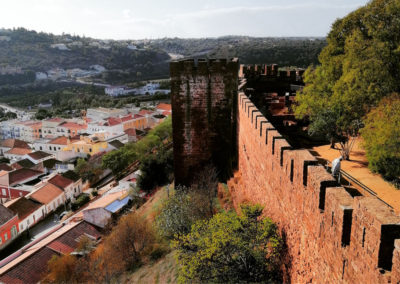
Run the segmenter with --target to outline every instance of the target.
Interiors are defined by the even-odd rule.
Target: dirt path
[[[368,168],[368,162],[367,162],[364,149],[362,149],[360,139],[356,141],[356,142],[350,155],[350,161],[342,161],[342,169],[347,172],[355,178],[363,183],[377,193],[380,198],[392,206],[398,214],[400,211],[400,190],[396,189],[393,185],[387,182],[379,175],[372,173]],[[314,147],[313,150],[323,159],[331,162],[340,155],[339,151],[334,149],[330,149],[329,144],[324,146]]]

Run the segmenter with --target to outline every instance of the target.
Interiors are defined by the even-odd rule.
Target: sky
[[[186,38],[215,37],[227,35],[242,35],[262,37],[317,36],[326,36],[335,19],[343,17],[350,12],[366,4],[368,0],[214,0],[95,0],[0,0],[0,28],[23,27],[32,30],[50,32],[56,34],[67,33],[105,39],[152,39],[166,37],[181,37]]]

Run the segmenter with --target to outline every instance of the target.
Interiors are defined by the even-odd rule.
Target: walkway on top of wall
[[[360,140],[357,140],[350,155],[350,161],[342,161],[341,166],[342,169],[367,186],[375,192],[377,196],[387,203],[392,206],[396,213],[400,213],[400,190],[396,189],[392,184],[384,180],[380,175],[372,173],[368,168],[368,164],[364,150],[361,145]],[[312,150],[318,153],[319,157],[330,162],[341,155],[337,149],[330,149],[330,145],[321,146],[315,147]]]

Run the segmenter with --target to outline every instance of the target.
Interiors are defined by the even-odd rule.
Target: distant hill
[[[318,64],[318,56],[322,49],[326,44],[325,38],[306,38],[302,37],[296,38],[259,38],[240,36],[227,36],[218,38],[189,39],[169,38],[153,40],[149,42],[149,46],[165,51],[176,56],[191,57],[211,57],[220,58],[239,57],[241,63],[247,64],[266,63],[276,63],[282,66],[288,66],[307,67],[311,64]]]
[[[96,76],[97,81],[115,84],[136,81],[160,78],[165,78],[169,76],[169,60],[187,57],[239,57],[242,63],[276,63],[282,66],[291,66],[306,67],[311,64],[318,62],[317,56],[326,43],[324,38],[259,38],[232,36],[217,38],[191,39],[168,38],[153,40],[102,40],[65,34],[59,35],[30,31],[23,28],[16,29],[0,29],[0,85],[16,85],[33,82],[35,79],[34,72],[47,72],[58,68],[66,70],[79,69],[87,70],[98,65],[105,67],[107,71]]]

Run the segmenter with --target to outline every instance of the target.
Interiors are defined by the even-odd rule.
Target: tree
[[[51,117],[52,117],[52,116],[51,112],[50,112],[45,109],[40,109],[36,112],[35,117],[36,119],[41,120]]]
[[[78,283],[79,281],[75,272],[76,267],[78,263],[77,258],[71,255],[67,254],[61,256],[55,255],[49,260],[48,264],[48,268],[49,272],[44,279],[44,283]]]
[[[398,48],[400,41],[398,34],[400,27],[400,2],[392,0],[375,0],[334,23],[327,39],[327,45],[319,56],[320,65],[316,67],[309,67],[305,74],[305,87],[298,95],[296,99],[295,113],[298,118],[308,118],[310,122],[310,134],[323,134],[333,141],[340,142],[342,155],[345,159],[349,159],[349,155],[353,142],[353,138],[357,136],[364,116],[384,97],[391,93],[400,90],[400,53]]]
[[[192,185],[192,189],[196,194],[191,197],[197,199],[196,203],[204,204],[203,209],[208,211],[205,215],[209,214],[210,218],[214,213],[214,210],[217,202],[216,198],[218,189],[218,173],[215,167],[211,165],[207,165],[200,173],[195,176],[194,181]]]
[[[195,198],[192,198],[190,189],[188,188],[179,186],[174,190],[173,195],[164,201],[159,215],[156,218],[157,228],[161,235],[169,239],[178,239],[190,232],[192,225],[197,221],[206,218],[201,209],[202,204],[197,203]]]
[[[157,186],[162,186],[170,181],[170,177],[173,172],[173,153],[172,149],[167,150],[162,147],[155,153],[153,153],[143,158],[140,166],[141,174],[138,179],[138,186],[145,191],[149,191],[153,189]]]
[[[376,108],[371,111],[367,116],[365,122],[365,127],[361,132],[364,142],[364,146],[366,150],[369,163],[369,167],[372,171],[380,173],[387,179],[391,180],[400,179],[400,94],[395,94],[383,99]]]
[[[128,270],[132,270],[140,266],[144,260],[151,252],[155,244],[155,237],[152,229],[148,222],[136,213],[132,213],[122,217],[117,224],[103,242],[90,257],[90,273],[93,280],[101,283],[110,282],[112,278]]]
[[[219,213],[209,220],[200,220],[193,225],[190,233],[175,242],[175,247],[177,251],[177,259],[180,266],[180,272],[179,279],[182,283],[191,281],[198,282],[232,283],[250,282],[252,283],[281,281],[279,271],[282,242],[277,232],[277,227],[269,218],[259,219],[262,212],[262,207],[245,205],[242,209],[242,214],[238,215],[234,212],[227,212]]]

